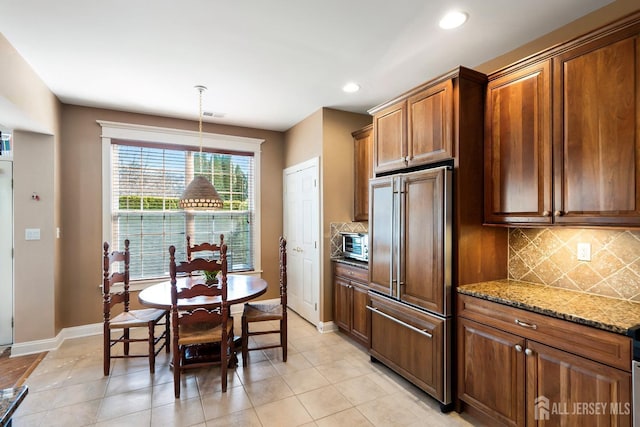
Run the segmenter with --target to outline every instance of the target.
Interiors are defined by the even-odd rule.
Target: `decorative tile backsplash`
[[[640,231],[624,230],[571,229],[559,228],[527,229],[511,228],[509,232],[509,278],[524,281],[538,283],[628,300],[640,301]],[[591,261],[580,261],[577,257],[577,243],[589,243],[591,252]]]
[[[368,223],[364,222],[350,222],[348,223],[330,223],[330,256],[333,258],[342,256],[342,237],[340,232],[345,232],[368,233]]]

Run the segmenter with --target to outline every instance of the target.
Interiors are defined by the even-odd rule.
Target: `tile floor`
[[[30,389],[27,397],[14,416],[14,426],[241,426],[320,426],[471,426],[474,422],[470,417],[455,413],[441,414],[437,402],[380,364],[371,363],[365,349],[355,344],[340,333],[319,334],[314,327],[293,313],[289,317],[289,355],[286,363],[282,362],[280,349],[251,352],[248,367],[229,370],[228,392],[221,393],[219,368],[192,370],[183,376],[181,398],[174,399],[172,374],[169,368],[169,357],[163,352],[157,361],[155,375],[149,375],[147,359],[121,359],[113,361],[110,375],[104,378],[102,370],[102,344],[101,335],[67,340],[58,350],[50,352],[26,381]],[[235,315],[236,335],[240,332],[239,315]],[[267,334],[256,338],[271,339]]]

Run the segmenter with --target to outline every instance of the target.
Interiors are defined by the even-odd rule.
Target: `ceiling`
[[[203,96],[203,111],[214,114],[205,121],[280,131],[286,130],[322,107],[365,113],[370,108],[459,65],[474,67],[524,44],[611,2],[607,0],[312,0],[250,0],[230,1],[208,0],[63,0],[1,0],[0,5],[0,31],[63,103],[198,120],[198,94],[194,85],[206,85],[208,89]],[[443,30],[438,27],[439,18],[452,7],[469,13],[469,21],[457,30]],[[347,81],[355,81],[362,87],[358,93],[347,94],[340,89]]]

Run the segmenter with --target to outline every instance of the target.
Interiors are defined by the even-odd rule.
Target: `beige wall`
[[[101,322],[101,296],[99,286],[101,282],[102,212],[101,140],[100,136],[101,128],[95,120],[103,120],[190,130],[197,130],[197,122],[100,109],[63,105],[62,128],[64,137],[62,147],[63,168],[62,179],[62,201],[64,208],[62,231],[63,272],[62,277],[62,326],[67,327]],[[283,133],[203,123],[203,131],[207,132],[266,139],[261,148],[262,265],[264,270],[263,276],[269,283],[269,290],[262,298],[266,299],[278,297],[278,239],[282,232],[282,195]]]
[[[330,259],[331,251],[331,233],[330,222],[350,222],[353,217],[354,177],[354,147],[351,133],[371,123],[373,118],[369,115],[350,113],[333,109],[323,108],[323,140],[321,168],[322,194],[321,199],[322,213],[322,225],[323,255],[321,263],[323,270],[322,280],[323,284],[321,302],[321,311],[320,320],[333,320],[333,289],[331,263]]]
[[[603,26],[619,18],[640,10],[640,6],[637,0],[617,0],[608,5],[593,12],[543,36],[505,54],[479,65],[473,68],[488,75],[489,74],[531,55],[535,54],[541,51],[580,36],[590,31]]]
[[[294,126],[285,133],[285,167],[289,167],[316,157],[320,157],[320,178],[321,182],[320,205],[321,236],[323,249],[320,262],[320,321],[325,322],[333,319],[333,293],[331,277],[330,250],[330,222],[352,221],[354,159],[353,154],[353,141],[351,133],[371,123],[372,119],[369,115],[352,113],[326,108],[322,108]]]
[[[320,109],[297,124],[285,132],[284,136],[285,146],[286,147],[284,155],[285,161],[285,169],[313,158],[322,156],[322,110]]]
[[[59,115],[60,105],[59,101],[0,32],[0,58],[2,66],[2,72],[0,80],[0,123],[9,128],[57,135],[59,127]]]
[[[56,332],[56,278],[55,221],[53,213],[55,208],[54,160],[54,144],[52,136],[20,131],[15,131],[14,136],[14,255],[14,325],[14,342],[34,341],[53,337]],[[40,229],[40,240],[25,241],[25,228]],[[31,199],[34,192],[40,197],[39,201]]]
[[[0,124],[14,131],[14,161],[13,165],[14,177],[14,342],[18,343],[51,338],[60,328],[58,304],[61,286],[60,240],[55,239],[55,227],[60,224],[61,210],[59,185],[60,162],[59,135],[61,106],[58,100],[4,37],[0,33],[0,62],[2,66],[2,76],[0,80]],[[24,228],[40,228],[41,239],[37,241],[25,241]],[[37,203],[31,199],[32,192],[37,192],[41,200]]]

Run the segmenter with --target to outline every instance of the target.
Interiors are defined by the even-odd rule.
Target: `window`
[[[168,276],[168,246],[175,245],[178,260],[186,258],[186,235],[191,235],[192,243],[217,242],[220,234],[224,234],[229,250],[230,271],[259,271],[259,238],[258,183],[255,178],[259,169],[259,146],[253,140],[209,134],[203,135],[203,150],[199,153],[198,142],[191,146],[190,132],[180,138],[180,143],[173,142],[180,131],[169,130],[161,137],[147,127],[127,126],[131,134],[125,139],[121,127],[117,133],[108,126],[113,123],[99,122],[103,127],[103,170],[108,176],[108,188],[103,184],[105,210],[108,217],[103,222],[106,229],[103,233],[114,249],[119,248],[127,237],[131,242],[131,280],[159,279]],[[183,211],[178,206],[178,200],[185,187],[193,178],[193,173],[209,178],[224,201],[223,209],[211,212]],[[238,148],[252,148],[252,151],[242,151]],[[145,135],[142,141],[139,134],[141,129]]]

